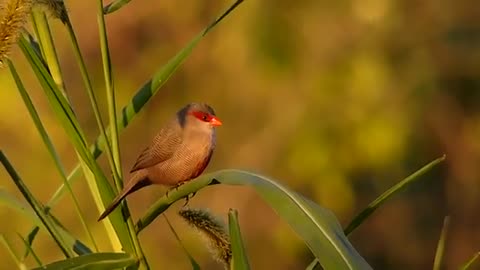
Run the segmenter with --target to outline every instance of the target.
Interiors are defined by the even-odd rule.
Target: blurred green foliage
[[[245,168],[290,181],[286,184],[334,211],[344,224],[380,193],[427,162],[445,153],[448,161],[425,181],[388,203],[352,235],[352,243],[375,269],[431,269],[444,215],[452,216],[444,257],[447,270],[457,268],[480,249],[480,173],[477,165],[480,160],[480,10],[476,1],[397,1],[391,0],[311,1],[266,0],[246,2],[195,49],[194,53],[120,138],[125,172],[164,120],[187,101],[206,101],[213,105],[224,124],[218,131],[218,147],[208,170],[223,168]],[[219,1],[149,1],[134,0],[126,8],[106,17],[119,107],[123,106],[158,66],[166,61],[212,18],[224,3]],[[216,186],[202,191],[189,204],[207,208],[226,217],[229,208],[237,208],[242,214],[242,232],[253,269],[302,269],[313,259],[308,250],[286,225],[249,189]],[[9,100],[0,106],[0,144],[37,197],[46,201],[61,182],[24,107],[8,71],[0,70],[0,100]],[[94,1],[67,1],[67,5],[101,100],[105,104],[96,20],[86,11],[95,10]],[[163,220],[159,219],[140,236],[145,251],[153,268],[188,269],[188,261]],[[77,70],[65,31],[58,21],[52,25],[68,89],[80,89],[70,93],[76,111],[91,140],[96,136],[95,120],[90,110]],[[76,163],[75,157],[63,131],[48,108],[40,89],[17,50],[13,55],[51,137],[68,169]],[[169,217],[187,246],[205,269],[220,269],[184,223],[170,211]],[[139,217],[165,189],[152,187],[132,195],[129,201],[135,217]],[[5,208],[0,208],[0,220],[9,220],[1,226],[8,233],[28,233],[31,223]],[[70,211],[72,203],[69,198],[63,198],[61,206],[52,210],[74,232],[86,239]],[[34,245],[46,262],[58,259],[50,250],[54,245],[41,235]],[[13,193],[17,192],[7,174],[0,170],[0,185]],[[95,221],[98,214],[93,210],[87,213],[95,231],[103,229]],[[95,209],[91,197],[80,197],[80,204],[87,209]],[[9,270],[8,253],[0,248],[0,261]],[[77,182],[74,187],[78,195],[87,190],[85,182]]]

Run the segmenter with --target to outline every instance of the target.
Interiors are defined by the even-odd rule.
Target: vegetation
[[[102,0],[97,1],[97,20],[103,73],[105,104],[99,102],[100,91],[95,87],[75,30],[63,1],[59,0],[5,0],[2,4],[2,19],[0,26],[0,58],[10,72],[18,91],[55,168],[63,182],[46,202],[35,193],[42,187],[31,188],[31,179],[22,178],[22,171],[16,169],[18,161],[8,158],[10,153],[0,150],[0,161],[24,200],[5,189],[0,189],[0,200],[3,205],[28,218],[33,226],[27,233],[18,233],[22,248],[15,245],[12,240],[15,236],[8,234],[1,235],[1,241],[18,268],[53,269],[115,269],[119,268],[136,269],[151,269],[150,258],[139,236],[142,231],[153,226],[152,222],[174,204],[182,204],[184,199],[193,193],[202,193],[206,187],[224,185],[250,187],[300,237],[313,255],[313,260],[305,269],[316,269],[320,265],[325,269],[371,269],[371,264],[350,242],[347,236],[368,219],[374,212],[394,195],[422,179],[423,175],[445,160],[445,156],[437,158],[416,171],[383,193],[362,211],[343,229],[339,221],[331,211],[279,181],[250,171],[235,169],[225,169],[207,173],[159,198],[138,220],[134,220],[125,202],[122,211],[115,211],[100,224],[104,227],[101,232],[94,228],[97,214],[103,211],[128,178],[122,171],[119,136],[159,92],[168,80],[191,54],[195,47],[228,16],[232,16],[242,0],[235,1],[210,23],[181,50],[157,70],[120,111],[118,107],[117,94],[105,19],[116,12],[128,9],[128,1],[117,0],[105,6]],[[218,216],[203,209],[182,208],[178,214],[203,236],[214,258],[228,269],[249,269],[252,264],[248,244],[244,243],[241,223],[242,213],[234,209],[229,209],[226,226]],[[75,95],[66,83],[66,71],[62,69],[51,29],[51,22],[58,19],[67,31],[85,93],[89,101],[89,110],[94,116],[98,134],[93,140],[79,117],[86,108],[75,108]],[[44,117],[32,100],[38,95],[43,95],[72,147],[78,162],[69,173],[57,149],[59,145],[45,127]],[[17,56],[11,57],[11,49],[17,44],[42,90],[41,94],[25,82],[24,75],[17,72]],[[60,202],[64,196],[69,196],[73,202],[70,217],[83,228],[81,233],[65,224],[65,220],[56,217],[55,210],[61,206]],[[41,235],[46,235],[57,247],[54,260],[47,260],[38,254],[39,250],[33,245]],[[75,182],[83,179],[88,183],[88,197],[93,198],[95,209],[91,209],[86,213],[82,198],[76,190]],[[446,218],[437,248],[434,269],[441,268],[449,222]],[[165,218],[171,232],[183,248],[193,269],[202,268],[179,236],[175,227]],[[101,244],[99,238],[105,231],[108,241],[108,252]],[[464,269],[472,269],[478,254],[465,263]],[[106,156],[106,170],[97,159],[102,155]],[[33,31],[25,29],[27,22],[31,23]],[[273,256],[264,260],[276,260]],[[228,31],[226,26],[219,31]],[[166,248],[161,246],[156,253]],[[2,91],[15,91],[11,88]]]

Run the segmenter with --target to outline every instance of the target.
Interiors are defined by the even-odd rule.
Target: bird
[[[164,126],[160,130],[148,146],[140,154],[130,171],[131,175],[128,182],[101,215],[97,220],[100,221],[110,214],[121,202],[126,196],[144,187],[154,184],[158,184],[175,188],[182,184],[199,176],[205,169],[209,163],[216,145],[216,127],[221,126],[222,122],[216,115],[212,107],[204,103],[189,103],[177,112],[173,118]]]

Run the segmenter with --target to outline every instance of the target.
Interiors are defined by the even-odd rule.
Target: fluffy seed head
[[[179,211],[179,215],[185,219],[191,226],[197,229],[207,242],[211,253],[216,260],[224,264],[225,269],[229,269],[232,256],[230,237],[226,231],[224,224],[214,216],[204,209],[183,209]]]

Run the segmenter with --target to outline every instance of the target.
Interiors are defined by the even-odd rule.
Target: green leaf
[[[247,185],[253,187],[258,193],[293,229],[305,242],[325,269],[371,269],[367,262],[360,256],[347,239],[334,215],[328,210],[323,208],[318,205],[272,180],[256,174],[238,170],[223,170],[204,175],[194,180],[184,184],[177,189],[169,192],[168,197],[164,196],[157,201],[137,223],[137,233],[141,231],[172,204],[176,201],[208,185],[219,183],[233,185]]]
[[[4,204],[19,213],[28,218],[39,227],[44,228],[44,225],[35,213],[29,206],[22,202],[21,202],[11,194],[0,188],[0,204]],[[55,219],[49,213],[53,220],[56,228],[70,248],[80,255],[91,253],[90,249],[80,241],[76,239]]]
[[[122,110],[116,124],[119,132],[123,131],[138,113],[146,104],[159,90],[191,53],[198,43],[226,17],[231,12],[244,0],[239,0],[235,2],[224,12],[189,42],[182,50],[169,60],[167,64],[160,68],[137,92],[130,102]],[[101,133],[97,138],[95,142],[90,148],[90,152],[93,154],[94,158],[98,158],[106,146],[105,136]],[[62,184],[54,194],[47,205],[52,206],[59,201],[65,192],[65,185]],[[80,165],[77,164],[68,177],[69,181],[77,179],[80,174]],[[107,135],[108,137],[110,128],[107,127]]]
[[[345,230],[345,234],[348,235],[356,228],[361,224],[379,207],[394,195],[405,189],[405,188],[421,179],[419,178],[438,164],[445,160],[445,155],[429,163],[414,173],[392,187],[386,191],[371,203],[359,214],[352,220]]]
[[[170,222],[166,216],[165,214],[164,217],[166,221],[169,228],[180,245],[188,258],[192,266],[192,269],[196,270],[200,270],[201,269],[199,264],[197,263],[193,257],[188,251],[178,235]]]
[[[443,258],[445,246],[446,236],[448,231],[450,218],[447,215],[444,219],[444,221],[441,233],[437,247],[434,261],[433,270],[440,270],[441,268],[441,263]]]
[[[15,252],[13,246],[7,239],[3,234],[0,234],[0,241],[5,247],[8,252],[11,256],[15,263],[19,269],[26,269],[26,267],[25,265],[20,258]]]
[[[26,248],[31,255],[32,253],[32,255],[34,259],[38,265],[42,265],[42,263],[41,261],[34,250],[32,248],[31,244],[25,239],[24,239],[22,235],[18,233],[19,238],[22,240]]]
[[[40,267],[33,269],[34,270],[65,270],[63,269],[79,270],[83,269],[88,270],[106,270],[124,268],[135,264],[136,262],[134,258],[130,255],[126,253],[95,253],[72,258],[65,260],[59,261]]]
[[[477,252],[473,257],[460,268],[460,270],[466,270],[471,269],[471,268],[480,256],[480,252]]]
[[[29,247],[33,246],[33,242],[41,227],[35,226],[33,230],[27,235],[27,239],[25,239],[26,242]],[[28,256],[30,252],[30,249],[28,248],[27,247],[26,251],[23,256],[23,260],[25,260]]]
[[[248,257],[246,253],[242,238],[239,224],[238,219],[238,213],[235,209],[230,209],[228,214],[229,226],[229,231],[231,243],[232,251],[232,259],[230,269],[238,270],[251,269],[248,261]]]
[[[131,1],[132,0],[114,0],[109,4],[106,6],[105,6],[103,10],[104,14],[108,14],[116,11]]]
[[[314,259],[305,269],[305,270],[309,270],[320,269],[320,265],[318,259]]]
[[[63,236],[55,225],[54,222],[49,215],[47,215],[43,207],[36,199],[24,183],[6,157],[3,153],[3,151],[0,151],[0,161],[8,173],[19,190],[30,205],[33,209],[40,220],[47,230],[66,257],[73,257],[74,255],[73,251],[68,244],[64,240]]]

